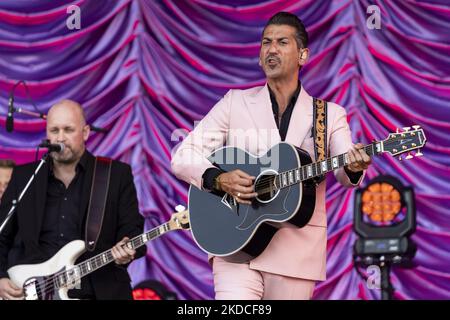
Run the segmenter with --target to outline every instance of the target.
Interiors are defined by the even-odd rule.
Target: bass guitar
[[[17,286],[23,289],[25,300],[73,300],[68,297],[67,291],[74,288],[80,284],[81,278],[114,261],[111,250],[108,250],[80,263],[75,265],[75,261],[86,251],[85,246],[85,242],[81,240],[75,240],[70,242],[59,250],[53,257],[42,263],[38,264],[18,265],[10,268],[7,272],[12,282]],[[171,219],[165,223],[128,241],[124,246],[134,249],[141,247],[147,242],[156,238],[170,231],[180,229],[189,229],[189,211],[179,209],[180,211],[172,214]]]

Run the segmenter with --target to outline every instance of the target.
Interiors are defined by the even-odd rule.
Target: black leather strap
[[[86,238],[85,241],[87,250],[92,251],[94,250],[101,230],[103,219],[106,203],[109,187],[111,168],[112,160],[108,158],[96,157],[92,182],[91,191],[86,222],[86,230],[85,234]]]

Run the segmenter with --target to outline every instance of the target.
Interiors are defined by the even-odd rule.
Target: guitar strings
[[[264,191],[263,193],[271,192],[273,191],[270,186],[273,185],[273,181],[282,174],[289,172],[287,171],[283,171],[285,172],[281,172],[276,175],[266,177],[259,180],[257,185],[254,186],[257,187],[262,188],[262,190],[260,189],[256,191],[259,193],[258,191]],[[373,151],[373,144],[370,144],[363,147],[365,151],[370,151],[371,148]],[[318,165],[316,164],[320,162],[316,162],[309,164],[304,166],[310,165]],[[345,157],[345,153],[340,155],[334,157]],[[276,188],[275,191],[280,190],[281,188],[275,185]],[[331,157],[326,160],[328,164],[328,162],[331,161]],[[333,170],[330,170],[326,172],[330,172]],[[387,143],[390,140],[386,140]],[[301,181],[308,180],[306,179],[305,179]],[[305,166],[299,167],[301,168]]]
[[[276,175],[265,177],[258,181],[258,183],[254,186],[258,189],[255,191],[259,193],[261,192],[265,193],[270,192],[275,190],[276,191],[282,189],[280,186],[274,185],[275,179],[277,179],[281,175],[288,172],[289,171],[283,171],[285,172],[281,172]],[[302,179],[296,182],[296,183],[307,180],[308,179]],[[312,178],[313,178],[318,175],[317,174],[311,177]],[[298,169],[299,169],[304,167],[302,166]],[[333,170],[331,170],[326,171],[329,172]],[[273,184],[275,188],[272,188]],[[291,169],[294,170],[296,169]]]
[[[265,193],[272,192],[274,191],[270,186],[272,185],[274,180],[281,175],[281,174],[286,173],[291,170],[287,171],[281,172],[276,175],[266,177],[259,180],[257,185],[254,185],[263,188],[258,190],[259,192],[264,191],[263,194]],[[375,142],[370,144],[363,146],[363,148],[366,152],[373,153],[371,156],[373,156],[377,155],[374,148]],[[392,137],[382,141],[386,144],[386,145],[394,141],[398,140],[398,138],[396,137]],[[304,166],[311,165],[316,165],[320,162],[314,162],[300,167],[299,169],[304,167]],[[349,152],[335,156],[334,157],[343,157]],[[275,191],[276,191],[282,189],[281,187],[277,187],[275,183]],[[330,159],[333,158],[333,157],[329,157],[331,158],[326,159],[327,163],[332,160]],[[309,179],[304,179],[300,181],[304,181]],[[333,170],[329,170],[326,172],[330,172]],[[318,175],[316,173],[316,175],[314,177]],[[294,170],[296,169],[291,169]]]

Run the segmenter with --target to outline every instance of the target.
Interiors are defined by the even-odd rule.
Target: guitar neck
[[[81,273],[81,276],[84,276],[114,261],[114,257],[112,255],[112,250],[110,249],[81,263],[77,265],[80,269]],[[129,248],[134,250],[141,247],[147,242],[156,238],[171,230],[168,222],[167,222],[147,232],[135,237],[127,242],[125,245]]]
[[[275,180],[276,189],[282,189],[296,184],[325,174],[329,172],[345,166],[350,163],[348,153],[344,153],[333,157],[330,157],[322,161],[316,162],[283,172],[279,173]],[[363,147],[364,151],[371,157],[379,154],[383,152],[382,142],[376,141]]]
[[[110,263],[115,260],[110,249],[93,257],[78,264],[72,268],[63,273],[59,274],[56,280],[56,287],[62,287],[67,285],[69,279],[74,277],[79,279],[89,274]],[[163,224],[130,240],[125,244],[128,248],[132,249],[136,249],[142,246],[147,242],[156,238],[174,229],[170,227],[169,221]]]

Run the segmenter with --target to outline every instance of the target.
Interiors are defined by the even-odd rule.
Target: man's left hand
[[[134,258],[136,251],[127,247],[125,243],[129,241],[129,237],[125,237],[120,241],[113,247],[111,251],[116,264],[121,265],[126,264],[132,261]]]
[[[358,143],[352,147],[348,152],[348,154],[350,162],[346,167],[348,171],[355,172],[359,172],[364,170],[368,168],[368,167],[371,163],[371,159],[364,150],[364,148],[363,144],[359,143]]]

